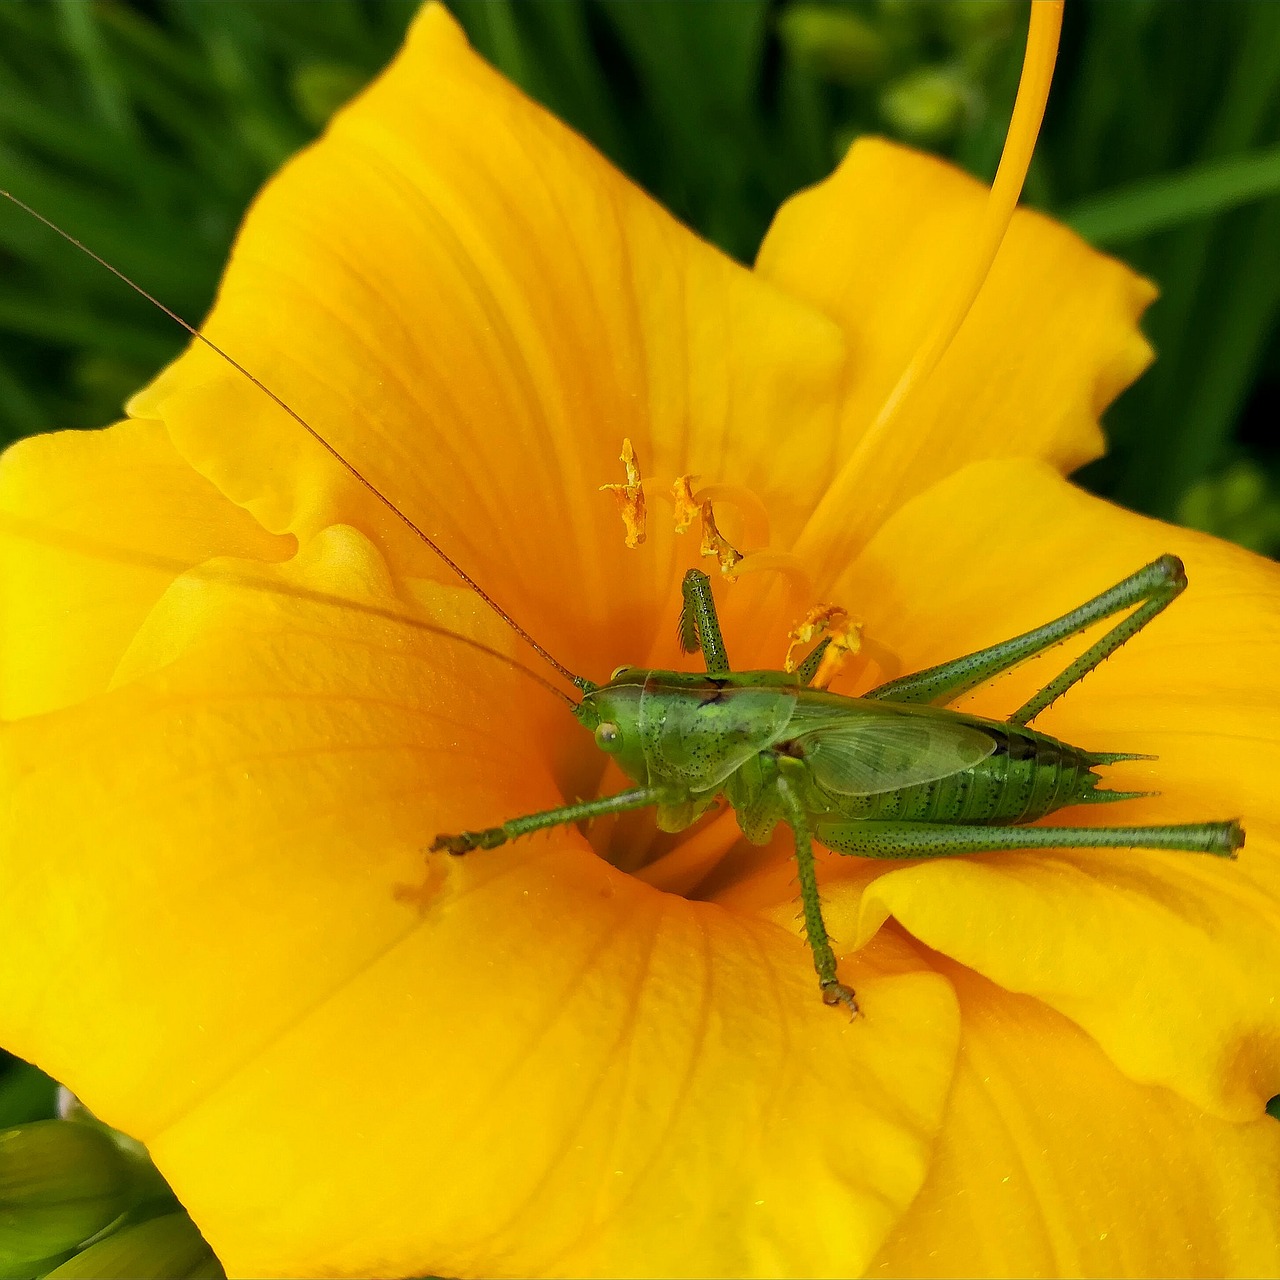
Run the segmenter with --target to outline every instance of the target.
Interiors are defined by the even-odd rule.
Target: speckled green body
[[[709,577],[696,569],[685,574],[679,639],[686,652],[702,651],[706,675],[622,667],[602,686],[579,678],[582,697],[573,712],[638,785],[628,791],[510,820],[495,828],[437,836],[431,848],[459,855],[555,826],[654,805],[660,828],[684,830],[724,794],[749,840],[764,844],[781,821],[792,829],[804,927],[824,1001],[858,1011],[853,990],[838,979],[837,959],[823,920],[813,842],[845,855],[879,859],[930,858],[1012,850],[1083,849],[1159,849],[1233,857],[1245,839],[1238,821],[1123,827],[1026,825],[1064,807],[1135,798],[1139,793],[1100,789],[1096,766],[1149,757],[1088,751],[1027,727],[1031,721],[1166,608],[1187,586],[1181,561],[1165,555],[1064,616],[999,644],[890,681],[854,699],[811,687],[829,640],[822,641],[795,672],[732,672],[721,636]],[[1005,720],[990,720],[950,710],[946,705],[999,674],[1119,613],[1126,615]]]
[[[762,844],[784,816],[775,783],[783,761],[803,804],[819,827],[826,820],[881,820],[986,825],[1028,822],[1066,806],[1125,798],[1125,793],[1099,791],[1095,767],[1112,757],[1082,749],[1032,729],[934,707],[862,699],[801,687],[798,679],[778,672],[746,672],[715,676],[624,668],[611,681],[586,694],[578,714],[590,728],[605,721],[618,731],[608,748],[629,776],[664,793],[657,820],[664,830],[679,831],[695,821],[722,792],[733,806],[746,837]],[[895,722],[927,735],[924,742],[947,742],[957,733],[974,746],[976,734],[986,739],[985,757],[952,771],[935,764],[939,776],[911,782],[922,770],[908,765],[898,770],[904,784],[893,786],[894,762],[886,759],[877,771],[884,789],[855,791],[829,785],[824,769],[809,768],[809,758],[833,732],[879,736]]]

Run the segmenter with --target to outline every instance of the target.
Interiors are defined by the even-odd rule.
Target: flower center
[[[862,625],[840,605],[814,602],[814,583],[798,554],[771,546],[771,525],[765,502],[749,487],[725,482],[704,482],[698,475],[680,475],[668,486],[644,481],[632,442],[624,439],[621,457],[625,474],[624,483],[600,486],[615,497],[624,526],[626,545],[634,549],[646,541],[649,510],[655,501],[671,508],[674,532],[682,535],[697,526],[701,536],[699,555],[716,561],[722,576],[732,581],[751,574],[774,574],[785,583],[789,610],[799,620],[787,634],[788,645],[781,669],[795,672],[815,643],[826,641],[821,662],[803,672],[810,687],[825,688],[851,657],[871,662],[889,678],[898,673],[896,659],[862,634]],[[733,810],[722,804],[690,828],[674,835],[656,832],[648,812],[622,814],[593,822],[588,835],[599,854],[612,864],[668,892],[691,895],[742,838]],[[632,785],[613,761],[604,771],[598,786],[601,795]],[[719,528],[718,513],[727,515],[733,541]]]
[[[779,574],[788,582],[791,607],[798,613],[813,600],[813,582],[798,555],[770,547],[771,531],[768,509],[756,493],[746,486],[722,482],[702,483],[701,476],[685,474],[653,492],[647,489],[632,442],[624,438],[621,455],[626,481],[600,486],[601,491],[614,495],[624,525],[626,546],[636,549],[647,537],[648,497],[653,497],[672,507],[674,532],[684,535],[697,523],[701,534],[700,555],[716,560],[723,575],[732,580],[744,574],[767,572]],[[733,509],[741,530],[739,547],[721,532],[716,516],[717,507]]]

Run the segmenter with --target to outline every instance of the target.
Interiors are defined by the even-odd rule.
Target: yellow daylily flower
[[[986,855],[885,868],[823,857],[825,910],[866,1017],[854,1022],[820,1002],[798,923],[789,844],[742,845],[723,821],[660,839],[644,815],[424,864],[433,834],[494,823],[609,786],[601,755],[553,697],[504,660],[529,653],[383,505],[260,390],[198,343],[133,400],[127,423],[24,441],[0,462],[0,787],[0,1043],[59,1077],[103,1120],[144,1142],[231,1275],[934,1274],[1250,1274],[1280,1269],[1280,1127],[1262,1109],[1280,1086],[1280,569],[1258,556],[1112,508],[1061,479],[1103,448],[1097,415],[1151,358],[1136,326],[1152,288],[1044,217],[1018,211],[955,339],[931,326],[990,217],[987,191],[945,164],[875,139],[858,142],[833,177],[783,207],[751,271],[701,242],[475,56],[444,9],[429,5],[393,66],[265,189],[248,217],[205,332],[290,404],[562,661],[598,677],[623,661],[673,667],[679,576],[697,549],[650,510],[646,543],[627,551],[609,495],[624,437],[651,478],[699,477],[755,567],[725,592],[726,635],[738,666],[780,662],[798,593],[856,610],[862,649],[840,688],[866,689],[880,664],[911,670],[1001,639],[1065,611],[1165,551],[1187,560],[1189,593],[1043,719],[1046,730],[1092,749],[1159,753],[1125,769],[1163,794],[1128,806],[1134,823],[1244,817],[1249,843],[1236,863],[1154,852]],[[971,700],[981,714],[1007,713],[1047,671],[1034,663]]]

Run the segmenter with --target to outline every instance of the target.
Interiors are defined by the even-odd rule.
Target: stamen
[[[694,497],[693,486],[699,477],[692,475],[684,475],[676,478],[672,487],[672,499],[675,507],[674,524],[674,531],[679,534],[684,534],[701,515],[700,503]]]
[[[903,674],[902,662],[896,653],[872,637],[859,633],[860,647],[859,656],[863,664],[868,662],[873,663],[879,674],[878,684],[896,679]]]
[[[859,652],[861,646],[860,633],[857,629],[846,633],[835,636],[821,658],[818,669],[809,687],[820,689],[826,689],[834,678],[838,675],[849,657]]]
[[[708,500],[701,503],[700,510],[702,525],[702,536],[700,554],[705,557],[717,558],[722,575],[732,579],[737,576],[735,571],[744,559],[743,554],[731,545],[719,531],[716,525],[712,503]]]
[[[793,608],[799,608],[802,602],[813,598],[813,583],[800,558],[792,553],[765,549],[747,554],[736,568],[737,574],[765,571],[777,572],[787,578],[790,586],[790,597]]]
[[[981,291],[1016,209],[1044,114],[1057,53],[1064,0],[1033,0],[1025,55],[1020,82],[1005,144],[977,237],[977,251],[968,267],[961,272],[929,335],[922,341],[877,415],[845,462],[808,522],[807,529],[821,526],[830,511],[848,507],[856,498],[856,489],[867,454],[873,451],[913,394],[923,386],[947,351]]]
[[[812,607],[805,616],[788,634],[789,644],[784,661],[784,671],[794,672],[798,664],[795,659],[796,649],[810,643],[824,633],[831,637],[821,660],[818,670],[811,682],[811,687],[826,688],[841,668],[846,659],[860,651],[863,623],[852,620],[844,607],[833,604],[822,604]]]
[[[616,498],[625,529],[625,543],[628,548],[634,549],[644,542],[646,537],[646,506],[642,479],[633,445],[629,438],[624,438],[620,459],[623,464],[627,478],[624,484],[608,484],[600,486],[600,492],[610,492]]]
[[[767,547],[770,540],[770,522],[766,506],[754,491],[744,486],[724,483],[714,483],[699,487],[693,498],[699,503],[707,501],[734,506],[741,514],[745,523],[744,540],[750,547]]]
[[[770,538],[770,524],[767,508],[755,492],[744,486],[726,483],[699,484],[700,477],[696,475],[681,475],[673,482],[671,499],[675,509],[675,532],[685,533],[701,514],[702,504],[709,501],[722,505],[731,505],[740,512],[745,526],[744,540],[749,546],[760,547],[767,546]]]

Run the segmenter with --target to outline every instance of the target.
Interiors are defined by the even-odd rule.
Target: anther
[[[624,438],[620,459],[625,469],[626,481],[621,484],[608,484],[600,486],[600,491],[612,493],[617,502],[624,525],[626,547],[634,549],[646,540],[646,507],[642,478],[632,443],[629,438]]]
[[[735,578],[737,566],[742,563],[745,557],[725,539],[716,526],[712,502],[705,499],[701,504],[702,537],[700,554],[705,557],[713,557],[717,559],[722,574],[731,579]]]
[[[683,475],[676,478],[672,486],[672,498],[674,506],[674,531],[679,534],[685,533],[701,515],[701,507],[694,495],[694,485],[698,478],[694,475]]]
[[[824,633],[831,638],[811,683],[811,687],[826,688],[838,673],[847,657],[858,653],[861,647],[862,624],[850,619],[848,612],[840,606],[832,604],[820,604],[810,609],[802,620],[788,632],[789,645],[783,667],[788,673],[796,670],[795,652],[800,646],[808,644]]]

